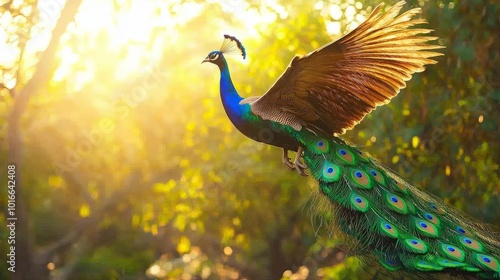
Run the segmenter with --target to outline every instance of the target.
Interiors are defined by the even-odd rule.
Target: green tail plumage
[[[395,271],[387,275],[389,279],[427,278],[434,274],[454,279],[482,278],[487,279],[500,278],[500,235],[467,218],[457,210],[445,206],[442,201],[407,183],[394,173],[354,147],[335,137],[318,135],[338,135],[353,127],[375,108],[387,103],[403,88],[414,73],[423,71],[426,65],[437,63],[434,58],[443,54],[434,51],[443,47],[432,43],[437,37],[424,35],[432,31],[425,28],[409,28],[426,22],[422,19],[412,19],[421,9],[415,8],[399,14],[405,3],[400,1],[383,13],[381,4],[376,7],[365,22],[343,37],[305,55],[295,56],[285,71],[269,90],[263,96],[244,98],[239,96],[231,80],[224,54],[236,50],[245,58],[246,52],[240,41],[233,36],[225,36],[226,42],[220,50],[210,52],[203,62],[209,62],[218,66],[221,74],[220,87],[221,99],[227,115],[240,132],[257,141],[283,148],[283,164],[303,176],[306,168],[300,160],[303,151],[303,158],[312,175],[318,182],[320,192],[326,196],[334,212],[333,216],[334,223],[352,244],[349,248],[359,256],[376,259],[385,270],[377,270],[377,280],[380,272]],[[288,150],[298,151],[298,155],[292,163],[288,157]],[[410,272],[402,277],[398,272]]]
[[[335,211],[333,218],[339,229],[346,235],[355,239],[353,250],[361,255],[375,255],[381,266],[392,271],[402,270],[409,271],[414,275],[420,272],[444,272],[452,275],[468,277],[481,277],[487,279],[500,278],[500,246],[498,238],[477,223],[466,218],[458,211],[445,206],[442,201],[407,183],[364,153],[336,137],[321,138],[309,133],[297,135],[305,147],[303,158],[310,169],[310,173],[319,182],[319,189],[330,201]]]

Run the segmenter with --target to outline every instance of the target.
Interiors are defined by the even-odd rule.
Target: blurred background
[[[0,146],[1,186],[7,186],[7,164],[16,163],[16,273],[9,273],[7,261],[9,228],[0,226],[0,279],[31,279],[368,279],[367,266],[354,257],[346,256],[340,244],[330,237],[323,218],[329,214],[312,211],[314,183],[285,168],[281,162],[281,150],[251,141],[234,129],[225,115],[219,100],[219,70],[212,64],[200,64],[208,53],[219,48],[225,33],[238,37],[248,50],[247,61],[238,56],[227,57],[235,87],[245,97],[263,94],[284,70],[294,55],[307,53],[341,36],[361,23],[379,2],[372,0],[221,1],[101,0],[0,0]],[[377,109],[344,137],[405,177],[477,219],[499,226],[500,160],[500,20],[500,5],[493,0],[417,1],[409,0],[404,9],[420,7],[443,48],[438,64],[415,76],[404,90],[387,106]],[[7,223],[7,188],[2,187],[0,198],[2,222]],[[386,1],[386,8],[398,1]]]

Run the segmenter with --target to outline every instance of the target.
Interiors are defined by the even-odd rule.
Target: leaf
[[[190,241],[186,236],[182,236],[180,239],[178,244],[177,245],[177,251],[181,254],[188,253],[191,249],[191,245]]]

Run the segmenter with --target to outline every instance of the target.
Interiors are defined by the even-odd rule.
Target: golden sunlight
[[[78,40],[90,42],[90,46],[105,51],[126,51],[117,63],[113,78],[123,80],[139,68],[154,65],[160,60],[166,44],[173,44],[184,45],[177,28],[198,15],[205,5],[191,2],[165,5],[154,0],[130,1],[129,5],[117,6],[110,2],[105,2],[97,0],[86,0],[82,4],[73,24],[67,29],[70,33],[77,34]],[[234,1],[208,1],[220,4],[224,11],[232,13],[238,18],[242,19],[243,26],[234,27],[226,25],[217,30],[214,34],[232,33],[241,35],[241,40],[259,35],[256,26],[260,24],[269,24],[276,21],[277,17],[284,18],[288,16],[286,9],[274,0],[263,2],[259,9],[252,7],[245,1],[236,0]],[[92,81],[94,74],[80,60],[80,52],[69,44],[70,36],[66,36],[58,54],[60,62],[53,77],[53,82],[69,81],[73,90],[78,91],[82,89],[84,85]],[[42,49],[50,37],[49,30],[55,22],[49,20],[43,20],[46,26],[40,27],[40,34],[34,34],[36,49]],[[12,49],[5,52],[0,57],[0,64],[15,63],[7,57],[16,57],[5,53],[16,51]],[[61,5],[52,5],[50,9],[60,9],[56,11],[50,11],[54,15],[60,13]],[[40,1],[39,8],[43,10],[51,0]],[[147,48],[148,52],[144,53],[142,48]],[[160,36],[153,35],[160,31]],[[143,47],[137,47],[137,51],[133,50],[139,45]]]
[[[175,7],[176,15],[172,15],[164,6],[158,5],[157,1],[132,1],[129,6],[121,7],[115,7],[112,2],[104,2],[96,0],[86,0],[82,5],[76,17],[72,32],[78,33],[82,37],[94,43],[90,44],[104,50],[114,50],[119,51],[125,49],[127,54],[119,60],[114,77],[121,81],[144,64],[144,58],[148,64],[153,64],[161,58],[163,47],[166,41],[175,42],[178,35],[175,30],[176,25],[184,22],[197,15],[202,7],[198,4],[188,4]],[[68,73],[74,68],[75,59],[79,56],[74,50],[65,44],[59,54],[61,59],[61,63],[54,76],[54,81],[60,81],[66,78]],[[93,76],[80,70],[78,75],[74,78],[76,90],[80,89],[84,84],[90,82]],[[159,27],[169,31],[157,37],[155,41],[151,41],[152,35]],[[143,52],[133,50],[136,45],[148,46],[149,51],[146,58]]]
[[[93,49],[94,56],[98,58],[101,53],[110,52],[120,54],[116,59],[113,73],[108,73],[110,79],[124,80],[139,69],[152,67],[160,61],[166,45],[188,45],[178,28],[200,14],[206,5],[220,5],[223,12],[229,13],[242,22],[237,25],[222,24],[212,34],[240,34],[239,38],[243,41],[250,38],[259,39],[259,26],[266,27],[280,19],[286,19],[289,15],[287,8],[279,4],[277,0],[263,1],[256,7],[243,0],[224,1],[220,0],[210,0],[205,4],[189,2],[165,3],[156,0],[128,1],[116,2],[93,0],[84,0],[75,18],[62,40],[57,54],[59,62],[52,79],[53,84],[66,81],[68,89],[77,92],[94,79],[95,71],[82,60],[83,54]],[[33,30],[24,55],[26,60],[24,67],[31,68],[36,62],[38,53],[46,47],[50,38],[52,29],[64,5],[55,0],[42,0],[37,3],[40,11],[40,20]],[[313,8],[320,11],[325,18],[325,28],[331,35],[340,35],[342,31],[341,26],[347,24],[347,30],[352,30],[365,19],[365,15],[358,13],[364,7],[361,3],[350,0],[346,3],[328,4],[319,0]],[[8,29],[3,27],[0,31],[0,66],[11,67],[19,56],[19,49],[6,41]],[[1,14],[0,25],[8,26],[13,20],[9,12]],[[4,84],[9,87],[14,87],[16,83],[14,76]],[[87,44],[87,49],[75,48],[75,41]],[[102,63],[113,63],[102,56]],[[248,60],[237,62],[247,64]]]

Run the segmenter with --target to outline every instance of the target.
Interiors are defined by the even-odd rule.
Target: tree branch
[[[51,39],[47,48],[44,52],[36,67],[33,75],[23,88],[15,95],[13,107],[8,119],[9,164],[16,164],[16,195],[17,199],[16,212],[16,238],[16,273],[11,273],[11,279],[24,279],[45,278],[48,276],[39,273],[39,267],[34,267],[33,250],[33,236],[30,232],[29,223],[29,213],[22,181],[22,145],[20,123],[21,117],[25,111],[30,96],[49,81],[51,73],[51,69],[59,42],[68,25],[73,19],[82,1],[83,0],[71,0],[66,2],[59,19],[52,33]]]
[[[139,180],[141,176],[139,172],[132,172],[126,180],[125,186],[114,192],[112,195],[108,196],[98,209],[94,210],[92,215],[85,219],[80,220],[73,226],[74,230],[68,233],[63,237],[54,243],[42,249],[36,258],[40,264],[46,263],[50,261],[53,255],[76,242],[80,237],[84,233],[88,230],[94,228],[101,221],[103,216],[115,210],[117,204],[123,202],[124,197],[128,195],[134,195],[135,193],[144,192],[144,189],[139,187]]]
[[[40,266],[41,266],[51,261],[54,255],[67,248],[77,242],[81,240],[83,235],[90,230],[95,229],[96,227],[105,215],[114,214],[118,208],[117,205],[125,201],[126,197],[137,196],[140,194],[146,194],[146,190],[143,186],[152,186],[156,183],[163,181],[167,178],[173,177],[173,175],[179,173],[176,167],[167,172],[163,172],[155,176],[149,181],[141,184],[142,173],[138,171],[132,172],[125,181],[124,186],[115,191],[105,199],[98,209],[94,210],[92,215],[88,218],[80,220],[73,226],[74,230],[73,230],[54,243],[40,250],[36,257]],[[79,257],[75,257],[74,261],[76,262]],[[124,211],[127,209],[123,209],[120,211]]]

